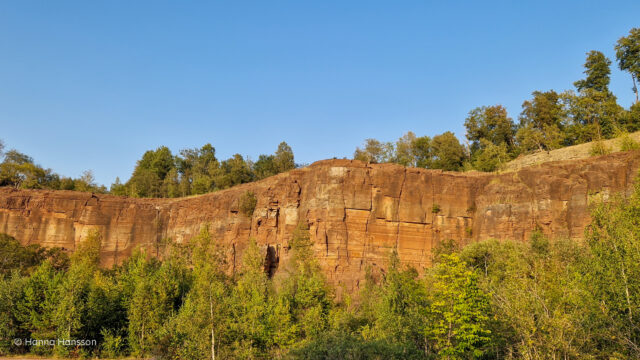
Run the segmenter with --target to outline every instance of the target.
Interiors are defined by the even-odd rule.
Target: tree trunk
[[[209,296],[210,304],[211,334],[211,354],[212,360],[215,360],[215,336],[214,332],[213,313],[213,300],[210,292]]]

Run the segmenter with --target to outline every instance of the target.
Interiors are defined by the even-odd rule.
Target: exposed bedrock
[[[308,225],[315,248],[315,254],[331,282],[349,291],[357,287],[368,266],[375,271],[383,268],[392,249],[397,248],[401,261],[421,269],[430,264],[432,250],[441,240],[452,239],[462,244],[490,238],[526,240],[537,226],[548,234],[580,239],[589,220],[589,199],[596,197],[606,198],[617,192],[629,192],[639,166],[640,152],[635,151],[579,160],[553,162],[501,174],[483,173],[458,173],[411,168],[388,164],[375,165],[349,160],[327,160],[260,181],[205,195],[178,199],[139,199],[66,191],[0,189],[0,232],[10,234],[25,244],[38,243],[48,247],[59,246],[71,250],[93,229],[99,230],[103,237],[102,262],[106,266],[122,261],[138,246],[155,255],[161,255],[163,240],[182,242],[197,234],[203,225],[208,224],[213,235],[227,250],[231,267],[238,258],[253,236],[264,249],[269,271],[274,272],[288,259],[288,244],[298,223],[303,222]],[[257,204],[251,218],[239,211],[240,199],[248,190],[256,194]]]

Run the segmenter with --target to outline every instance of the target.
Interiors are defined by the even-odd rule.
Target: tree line
[[[300,224],[287,248],[291,260],[272,275],[266,269],[265,251],[252,240],[245,249],[238,268],[229,269],[229,254],[213,239],[206,226],[194,237],[181,245],[166,241],[159,245],[161,261],[139,249],[120,265],[107,269],[99,267],[101,240],[100,233],[92,232],[70,257],[58,249],[45,250],[35,245],[23,246],[10,236],[0,235],[0,355],[32,353],[37,355],[117,357],[154,357],[160,359],[504,359],[627,359],[640,357],[640,223],[640,184],[628,198],[616,197],[607,202],[592,197],[592,224],[585,230],[585,242],[548,238],[534,231],[529,242],[487,240],[459,248],[453,241],[443,241],[432,253],[433,266],[421,272],[401,264],[394,250],[384,272],[369,271],[358,293],[337,298],[335,289],[328,283],[315,257],[308,229]],[[23,345],[12,339],[88,339],[97,341],[90,346],[70,346],[63,344]]]
[[[456,171],[494,171],[521,154],[548,150],[594,141],[592,153],[601,154],[608,152],[600,141],[640,130],[640,105],[637,86],[640,76],[640,28],[632,28],[627,37],[620,37],[615,46],[617,66],[631,75],[636,101],[628,110],[620,106],[615,95],[609,90],[611,61],[601,51],[588,51],[584,67],[585,78],[574,82],[575,89],[558,93],[554,90],[533,92],[531,99],[524,101],[517,125],[502,105],[484,106],[471,110],[465,120],[466,141],[463,145],[451,131],[435,136],[417,136],[412,132],[407,133],[395,142],[384,142],[374,139],[366,139],[363,146],[356,148],[353,158],[374,163],[395,163],[407,166]],[[215,148],[209,143],[200,148],[182,150],[175,155],[165,146],[145,152],[137,164],[130,178],[123,184],[119,178],[108,188],[96,184],[92,172],[88,171],[76,179],[59,175],[34,163],[32,158],[15,150],[6,151],[0,166],[0,186],[13,186],[19,188],[54,189],[99,192],[136,197],[179,197],[206,193],[257,180],[295,168],[293,150],[283,141],[273,155],[262,155],[254,162],[238,154],[220,162],[215,155]],[[626,137],[627,149],[640,147]],[[0,156],[4,147],[0,141]]]
[[[73,178],[62,176],[49,169],[36,164],[31,157],[14,149],[4,151],[4,144],[0,139],[0,158],[4,160],[0,164],[0,186],[9,186],[17,188],[34,189],[42,189],[65,190],[86,191],[100,193],[107,193],[106,187],[95,184],[94,174],[90,171],[85,171],[81,177],[77,178]]]
[[[14,149],[4,152],[4,145],[0,140],[0,185],[26,189],[44,189],[84,191],[136,197],[178,197],[201,194],[223,189],[236,185],[266,178],[295,168],[294,155],[290,146],[285,142],[280,143],[275,153],[271,155],[260,155],[257,161],[251,161],[237,153],[227,160],[219,161],[215,155],[215,149],[210,143],[200,148],[185,149],[174,155],[168,147],[162,146],[154,150],[146,151],[137,163],[130,179],[123,183],[118,177],[109,189],[96,183],[92,171],[85,171],[81,177],[77,178],[64,177],[35,163],[33,158]]]
[[[226,160],[220,162],[215,155],[215,148],[209,143],[200,148],[181,150],[178,155],[171,154],[171,150],[164,146],[145,152],[142,159],[138,161],[130,179],[124,184],[117,178],[110,190],[111,194],[135,197],[180,197],[206,193],[261,179],[296,168],[292,148],[285,142],[281,142],[273,155],[260,155],[257,161],[253,162],[237,154]]]
[[[640,130],[640,105],[637,86],[640,76],[640,28],[633,28],[627,36],[619,39],[615,46],[618,68],[631,74],[636,101],[628,110],[617,104],[617,97],[609,90],[611,61],[602,52],[594,50],[587,53],[584,65],[585,78],[574,82],[575,89],[559,93],[553,90],[532,92],[532,98],[524,102],[516,124],[502,105],[484,106],[471,110],[465,120],[466,136],[467,143],[463,145],[451,131],[433,137],[425,136],[418,137],[410,131],[395,142],[384,142],[374,139],[367,139],[362,147],[355,150],[354,159],[378,163],[390,162],[410,166],[457,171],[475,170],[484,171],[494,171],[505,163],[521,154],[554,149],[613,137]],[[595,149],[596,154],[604,152],[601,146]]]

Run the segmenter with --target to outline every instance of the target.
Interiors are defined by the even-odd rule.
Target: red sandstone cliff
[[[554,162],[501,174],[473,173],[457,173],[403,167],[389,164],[373,165],[357,161],[341,160],[320,161],[306,168],[295,170],[260,181],[201,196],[177,199],[138,199],[65,191],[23,190],[0,188],[0,232],[10,234],[24,243],[37,243],[47,246],[59,246],[72,250],[91,229],[98,229],[103,235],[102,261],[106,266],[130,256],[133,248],[142,247],[153,253],[158,252],[162,240],[183,241],[196,234],[203,224],[209,223],[215,240],[223,243],[229,251],[231,261],[239,256],[251,237],[255,237],[273,263],[287,261],[287,245],[298,222],[306,222],[309,226],[316,254],[331,281],[351,289],[363,278],[366,265],[380,268],[386,261],[390,250],[396,247],[402,261],[420,268],[429,265],[432,248],[441,240],[451,238],[463,244],[489,238],[525,240],[536,225],[552,235],[580,238],[589,221],[588,198],[628,190],[639,168],[640,152],[627,152],[580,160]],[[239,211],[239,199],[248,190],[257,195],[257,205],[251,219]]]

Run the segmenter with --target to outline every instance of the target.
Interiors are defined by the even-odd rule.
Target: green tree
[[[484,139],[480,140],[484,149],[477,153],[472,162],[474,169],[487,172],[498,170],[500,167],[511,159],[507,146],[505,143],[498,145],[491,143]]]
[[[592,257],[589,263],[588,269],[590,289],[600,302],[600,306],[613,339],[627,356],[637,358],[640,354],[640,295],[640,251],[638,251],[640,242],[640,226],[637,221],[640,213],[640,186],[636,185],[633,195],[627,199],[618,198],[613,201],[597,203],[592,213],[593,220],[586,232],[586,238]]]
[[[422,136],[414,139],[411,144],[411,152],[415,159],[415,167],[427,168],[431,167],[431,163],[433,157],[431,145],[431,141],[430,137],[426,136]]]
[[[632,28],[627,37],[621,37],[617,42],[615,47],[618,64],[620,69],[624,71],[627,71],[631,74],[633,82],[633,90],[636,96],[636,103],[639,103],[637,83],[640,81],[640,28]]]
[[[533,91],[533,99],[525,101],[522,105],[522,111],[519,118],[519,128],[516,134],[516,138],[521,151],[528,152],[535,150],[551,150],[561,147],[563,139],[563,131],[566,120],[566,112],[559,94],[552,90],[547,92]]]
[[[423,283],[419,281],[417,271],[412,268],[402,269],[397,252],[393,251],[391,255],[388,268],[380,286],[374,289],[368,288],[363,295],[367,297],[369,302],[364,304],[366,312],[370,313],[372,325],[365,325],[361,331],[365,340],[380,340],[390,343],[401,344],[409,353],[413,353],[426,350],[426,339],[424,333],[424,327],[427,320],[427,310],[429,305]]]
[[[86,237],[83,242],[79,244],[76,250],[71,257],[71,265],[67,273],[65,273],[62,283],[60,285],[60,295],[58,304],[54,313],[54,320],[56,328],[56,337],[60,339],[83,339],[87,338],[85,333],[83,327],[90,312],[94,310],[87,307],[87,298],[94,274],[99,271],[101,240],[101,234],[97,231],[91,231]],[[67,354],[70,349],[60,345],[56,347],[56,352],[61,355]]]
[[[395,150],[393,143],[383,143],[375,139],[370,138],[365,140],[364,149],[357,147],[354,155],[354,159],[368,162],[373,163],[383,163],[390,162],[393,158]]]
[[[274,156],[274,165],[278,173],[285,172],[291,170],[295,168],[294,155],[292,150],[290,146],[285,142],[281,142],[278,146]]]
[[[404,166],[417,167],[417,158],[414,149],[418,149],[413,145],[416,141],[416,136],[413,132],[409,131],[404,135],[396,141],[395,148],[395,153],[394,162]]]
[[[499,104],[494,106],[485,106],[476,108],[470,111],[468,116],[465,121],[465,125],[467,132],[466,137],[471,142],[470,149],[472,158],[479,152],[483,150],[489,143],[498,146],[505,145],[510,153],[514,150],[515,140],[515,126],[511,118],[508,117],[506,109]],[[482,139],[486,140],[483,143]]]
[[[441,169],[449,171],[457,171],[461,170],[466,154],[464,146],[463,146],[452,132],[448,131],[440,135],[434,136],[430,143],[431,147],[431,153],[432,157],[429,167],[435,169]]]
[[[265,273],[265,257],[253,238],[243,253],[241,273],[233,290],[230,309],[231,313],[229,326],[230,336],[234,340],[231,346],[236,357],[245,358],[256,358],[265,353],[272,343],[272,325],[269,320],[272,309],[270,299],[273,290]]]
[[[215,176],[214,181],[218,189],[225,189],[240,184],[250,182],[254,180],[254,174],[248,162],[239,154],[235,154],[232,158],[223,161]]]
[[[566,130],[569,143],[580,143],[614,137],[621,128],[620,122],[624,116],[624,109],[618,105],[615,97],[609,93],[599,92],[591,89],[587,89],[576,95],[571,92],[566,92],[563,96],[566,102],[571,125]]]
[[[162,146],[154,150],[149,150],[143,155],[142,159],[138,161],[133,173],[127,184],[130,196],[139,197],[165,197],[168,195],[162,192],[162,186],[166,176],[175,166],[175,159],[170,150],[166,146]]]
[[[478,276],[476,272],[468,269],[465,262],[460,259],[457,254],[443,254],[440,262],[434,269],[434,278],[432,286],[430,313],[432,320],[425,328],[425,333],[433,342],[433,348],[442,359],[453,359],[481,358],[488,348],[491,333],[488,327],[489,298],[478,286]]]
[[[253,165],[253,170],[255,174],[257,179],[263,179],[277,174],[277,168],[275,162],[275,157],[272,155],[267,155],[261,154],[258,159]]]
[[[278,275],[282,278],[275,309],[272,321],[276,326],[275,335],[276,345],[282,348],[286,348],[292,345],[295,340],[301,341],[313,339],[327,329],[332,300],[332,296],[325,278],[316,259],[313,249],[313,244],[310,238],[308,227],[301,222],[297,227],[289,244],[291,249],[291,256],[286,268]]]
[[[586,79],[575,81],[574,85],[579,92],[588,89],[609,94],[610,73],[611,73],[610,69],[611,61],[602,52],[593,50],[586,54],[587,56],[586,61],[584,65],[586,77]]]
[[[19,352],[21,349],[17,347],[11,340],[17,338],[22,339],[30,336],[28,329],[25,328],[20,320],[21,316],[18,312],[25,302],[23,295],[23,289],[26,289],[26,283],[27,279],[21,276],[18,271],[14,271],[10,276],[0,277],[0,355],[7,355],[13,352]]]
[[[56,322],[55,316],[59,302],[61,287],[63,280],[63,273],[56,271],[49,261],[45,261],[35,269],[35,270],[24,283],[20,301],[18,303],[15,315],[22,329],[29,334],[30,338],[40,340],[56,339]],[[51,353],[52,348],[43,346],[38,346],[33,348],[34,352],[41,354]]]

